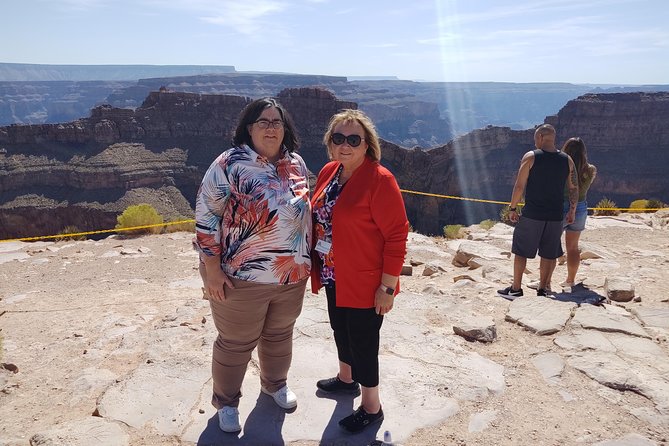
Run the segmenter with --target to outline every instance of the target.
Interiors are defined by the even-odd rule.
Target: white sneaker
[[[285,385],[285,386],[275,392],[271,392],[263,387],[261,387],[261,391],[266,394],[272,397],[277,405],[284,409],[291,409],[297,406],[297,399],[296,394]]]
[[[241,431],[241,426],[239,420],[239,413],[236,407],[225,406],[218,410],[219,427],[222,431],[231,433],[232,432],[237,432]]]
[[[575,283],[565,281],[561,283],[560,284],[560,285],[564,293],[571,293],[573,290],[574,285],[575,287]]]
[[[535,290],[539,290],[540,288],[540,281],[538,280],[534,280],[536,281],[532,281],[527,284],[528,288],[534,289]],[[551,291],[551,286],[549,285],[545,287],[544,286],[544,290],[549,291]]]

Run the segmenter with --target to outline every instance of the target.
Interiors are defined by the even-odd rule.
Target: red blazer
[[[338,307],[367,308],[374,307],[375,292],[381,283],[382,272],[395,276],[400,275],[406,252],[406,244],[409,226],[401,193],[393,175],[377,162],[366,157],[362,165],[356,169],[337,199],[333,209],[332,218],[333,237],[332,246],[334,252],[336,291],[336,303]],[[312,205],[334,176],[340,163],[331,161],[323,167],[318,176],[315,191],[312,197]],[[313,248],[311,278],[312,292],[317,293],[321,287],[320,276],[320,259]],[[313,240],[314,248],[317,241],[314,234]],[[395,289],[399,290],[399,281]]]

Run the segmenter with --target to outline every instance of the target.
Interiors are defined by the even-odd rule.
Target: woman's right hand
[[[203,274],[203,281],[205,290],[208,295],[210,300],[221,301],[225,300],[225,295],[224,286],[228,286],[229,288],[234,289],[234,285],[230,279],[221,268],[220,264],[220,260],[210,259],[205,259],[205,274]]]

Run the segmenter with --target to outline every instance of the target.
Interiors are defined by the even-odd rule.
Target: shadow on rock
[[[600,306],[607,301],[606,297],[590,289],[581,283],[580,283],[573,286],[570,293],[565,292],[555,293],[554,298],[556,300],[564,302],[571,302],[579,304],[590,304]]]
[[[243,423],[243,431],[238,433],[225,433],[219,429],[217,414],[210,418],[205,429],[201,434],[197,442],[197,446],[216,446],[239,445],[249,446],[254,445],[285,445],[281,432],[287,411],[277,406],[269,396],[262,394],[258,396],[255,406]],[[240,414],[240,419],[244,420],[244,414]],[[289,413],[296,410],[292,409]]]
[[[323,392],[319,389],[316,393],[317,398],[324,398],[334,400],[336,404],[330,419],[322,434],[319,445],[324,446],[344,446],[367,445],[375,441],[378,432],[381,426],[381,423],[371,426],[359,433],[355,434],[351,434],[344,431],[339,427],[338,422],[342,419],[351,414],[354,410],[353,402],[355,397],[351,395],[334,394]]]

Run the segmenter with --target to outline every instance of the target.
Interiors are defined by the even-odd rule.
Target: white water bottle
[[[386,430],[383,435],[383,441],[381,444],[384,446],[391,446],[393,445],[392,438],[390,431]]]

